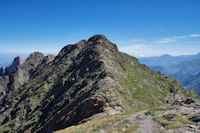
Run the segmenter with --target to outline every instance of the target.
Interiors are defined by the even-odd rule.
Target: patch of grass
[[[95,49],[95,53],[99,54],[101,52],[97,49]]]
[[[160,75],[158,75],[155,79],[155,81],[164,81],[166,79]]]
[[[177,114],[173,114],[169,113],[169,114],[164,115],[162,118],[166,120],[170,120],[174,118],[176,115]]]
[[[161,125],[166,128],[170,125],[176,124],[173,122],[161,119],[159,119],[159,121],[160,125]]]
[[[167,130],[172,129],[182,128],[184,125],[182,124],[178,124],[175,123],[168,125]]]
[[[187,116],[189,118],[190,118],[194,115],[192,113],[188,113]]]
[[[128,119],[124,119],[126,120],[120,121],[120,124],[116,127],[120,129],[121,129],[125,127],[129,124],[131,123]]]
[[[194,132],[194,129],[188,129],[190,128],[184,130],[187,131]]]
[[[88,90],[89,87],[89,90],[94,83],[94,81],[93,81],[88,84],[88,85],[81,89],[82,90],[78,92],[77,95],[81,95],[79,94],[83,93]]]
[[[187,115],[177,114],[173,114],[169,113],[169,114],[164,115],[161,117],[154,117],[151,119],[158,123],[162,126],[165,127],[166,130],[173,129],[181,128],[188,124],[194,124],[193,122],[189,121],[189,120]]]
[[[125,133],[136,133],[138,128],[138,125],[136,125],[128,127],[125,131]]]
[[[189,123],[190,122],[188,118],[185,116],[177,115],[175,118],[176,120],[181,122],[184,123]]]
[[[152,120],[156,122],[158,122],[160,118],[158,117],[153,117]]]
[[[195,122],[193,122],[188,119],[190,117],[187,116],[177,115],[175,118],[176,121],[179,121],[184,124],[195,124]]]
[[[14,120],[9,120],[8,122],[3,125],[0,126],[0,133],[2,132],[2,133],[10,130],[11,125],[14,123]]]

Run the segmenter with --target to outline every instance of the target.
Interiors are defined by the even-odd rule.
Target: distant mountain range
[[[198,95],[200,95],[200,52],[199,54],[193,55],[174,56],[166,55],[155,57],[153,57],[139,58],[140,62],[147,65],[148,66],[152,69],[164,73],[164,74],[172,76],[181,81],[181,84],[185,87],[197,91]]]
[[[200,53],[199,53],[195,55],[186,55],[176,56],[172,56],[168,54],[163,55],[161,56],[147,57],[139,58],[140,62],[149,66],[163,66],[167,65],[178,64],[182,62],[195,60],[196,59],[200,59]]]

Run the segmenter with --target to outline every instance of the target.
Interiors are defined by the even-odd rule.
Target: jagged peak
[[[27,61],[33,58],[41,57],[45,57],[44,56],[41,52],[34,52],[30,54],[26,60]]]
[[[13,72],[15,71],[17,67],[25,62],[23,58],[20,56],[16,56],[18,57],[15,57],[11,65],[4,68],[2,68],[4,67],[0,68],[0,76],[8,76]]]
[[[53,61],[56,56],[51,54],[48,54],[48,55],[44,57],[43,61],[48,62]]]
[[[39,52],[34,52],[30,54],[28,58],[34,56],[44,56],[43,53]]]
[[[100,35],[95,35],[88,39],[88,42],[92,41],[93,42],[97,41],[98,40],[108,40],[104,35],[98,34]]]
[[[22,58],[24,57],[18,56],[13,59],[15,60],[16,59],[21,60],[25,60]]]
[[[116,44],[113,43],[109,40],[103,35],[95,35],[90,38],[88,40],[87,44],[93,44],[91,45],[96,44],[98,44],[99,46],[99,44],[103,47],[108,49],[109,50],[113,52],[114,51],[118,51],[118,49],[116,45]]]
[[[66,55],[76,49],[81,50],[85,47],[90,46],[87,48],[93,48],[95,47],[90,47],[91,45],[95,46],[93,45],[101,45],[103,47],[108,49],[112,51],[118,51],[118,50],[117,46],[110,41],[103,35],[95,35],[91,37],[87,40],[82,40],[78,42],[75,44],[69,44],[66,46],[60,51],[58,56],[60,57],[61,56]]]
[[[40,52],[33,52],[35,53],[31,53],[25,61],[25,63],[31,64],[35,66],[36,66],[41,63],[41,62],[45,56]]]
[[[25,61],[21,56],[17,56],[16,58],[15,56],[13,63],[11,64],[15,64],[15,63],[19,65],[23,64]]]

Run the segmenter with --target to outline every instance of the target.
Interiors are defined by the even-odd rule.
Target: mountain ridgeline
[[[146,66],[139,63],[137,59],[119,51],[116,45],[111,42],[103,35],[95,35],[87,40],[83,40],[73,45],[68,45],[61,50],[59,54],[55,57],[51,55],[45,56],[40,53],[34,53],[29,56],[22,65],[21,65],[10,75],[5,95],[0,102],[0,132],[37,132],[48,133],[85,122],[89,118],[97,114],[107,115],[112,114],[116,114],[132,110],[134,108],[147,108],[174,103],[175,99],[185,99],[189,97],[197,98],[196,94],[192,91],[184,89],[177,80],[173,78],[154,71],[150,69]]]

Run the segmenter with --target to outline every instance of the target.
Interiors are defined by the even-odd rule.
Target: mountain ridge
[[[20,66],[10,77],[9,89],[8,93],[0,103],[0,120],[1,125],[0,128],[6,131],[25,132],[51,132],[84,122],[84,120],[96,114],[103,113],[102,115],[115,114],[138,108],[151,107],[173,103],[175,99],[184,99],[188,97],[196,98],[196,95],[192,91],[186,90],[180,85],[180,83],[171,77],[166,76],[158,72],[153,71],[146,66],[139,63],[137,59],[119,51],[116,45],[111,42],[104,35],[95,35],[87,40],[83,40],[73,45],[65,46],[56,57],[50,58],[46,57],[49,61],[46,62],[44,56],[39,54],[29,61],[30,57],[23,63],[28,65],[29,76],[27,73],[27,67]],[[20,71],[24,71],[28,75],[26,79],[29,80],[19,80]],[[31,63],[32,61],[36,63]]]

